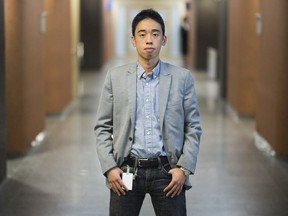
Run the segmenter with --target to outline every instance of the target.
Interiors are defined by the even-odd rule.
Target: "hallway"
[[[82,72],[80,80],[81,97],[67,108],[65,112],[60,115],[48,116],[46,124],[46,137],[42,143],[31,149],[25,157],[17,158],[8,160],[8,175],[0,189],[0,216],[103,216],[108,215],[109,192],[105,185],[105,180],[101,172],[95,148],[95,139],[93,129],[100,89],[106,69],[100,73]],[[187,199],[188,216],[283,216],[288,214],[288,165],[287,160],[270,156],[258,150],[254,144],[254,119],[248,118],[238,118],[218,96],[218,86],[215,81],[207,79],[207,73],[193,72],[200,108],[203,132],[198,164],[195,176],[190,176],[194,187],[186,193]],[[142,216],[152,216],[154,213],[147,194],[141,213]],[[112,62],[113,66],[121,62]]]

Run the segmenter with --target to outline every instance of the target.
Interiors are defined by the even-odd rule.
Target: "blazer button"
[[[132,141],[132,137],[129,137],[129,141]]]

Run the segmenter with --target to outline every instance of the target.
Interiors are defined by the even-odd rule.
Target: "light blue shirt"
[[[152,69],[152,74],[147,76],[142,66],[138,62],[136,72],[137,70],[137,98],[136,121],[134,133],[134,140],[132,146],[131,155],[141,158],[150,158],[155,157],[162,156],[166,155],[163,144],[162,137],[160,130],[159,118],[158,109],[158,94],[159,80],[160,66],[159,62],[153,70]]]

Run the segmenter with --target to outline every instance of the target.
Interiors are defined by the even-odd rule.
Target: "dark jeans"
[[[150,168],[142,168],[138,169],[137,176],[133,183],[133,190],[129,191],[124,195],[119,196],[111,190],[110,197],[110,216],[138,216],[146,193],[150,194],[155,213],[158,216],[186,216],[186,203],[185,192],[184,188],[179,196],[172,197],[166,197],[166,195],[163,191],[165,187],[169,184],[172,178],[171,176],[163,166],[162,167]]]

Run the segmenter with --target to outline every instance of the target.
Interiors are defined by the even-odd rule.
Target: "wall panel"
[[[0,0],[0,184],[5,179],[6,175],[6,152],[5,147],[6,135],[5,130],[6,132],[5,123],[5,59],[4,55],[5,51],[4,34],[4,0]]]
[[[256,128],[258,133],[268,141],[276,151],[279,154],[288,155],[288,135],[287,131],[288,125],[288,102],[287,98],[288,92],[288,75],[287,70],[288,48],[288,13],[288,1],[284,0],[276,0],[272,2],[269,0],[261,0],[260,10],[263,18],[263,33],[260,38],[260,48],[261,52],[260,57],[260,70],[258,78],[257,94]]]
[[[6,117],[7,139],[6,146],[8,154],[18,154],[22,153],[29,148],[36,135],[44,129],[45,119],[44,75],[43,70],[43,58],[44,38],[40,31],[40,17],[43,7],[43,2],[38,0],[24,0],[20,1],[14,0],[5,0],[5,42],[6,48],[5,52],[6,60],[5,59],[6,69],[5,73],[6,77],[5,81],[6,87]]]
[[[71,34],[70,11],[70,0],[45,0],[45,10],[47,13],[47,30],[45,34],[45,68],[46,102],[46,113],[59,113],[71,102],[72,98],[72,51]]]
[[[227,89],[227,93],[228,101],[236,112],[241,115],[255,115],[256,99],[256,84],[257,74],[259,70],[259,40],[256,33],[256,19],[255,15],[259,10],[259,0],[252,1],[248,0],[235,0],[228,2],[228,59],[227,74],[228,78]]]

